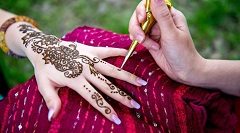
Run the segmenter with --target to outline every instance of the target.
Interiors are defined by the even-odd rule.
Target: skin
[[[60,110],[61,106],[61,102],[57,91],[62,87],[68,87],[74,90],[107,118],[119,125],[121,122],[116,113],[109,103],[101,96],[92,85],[96,87],[102,92],[130,108],[140,108],[140,105],[136,102],[126,93],[122,91],[102,75],[104,75],[123,80],[137,86],[146,85],[147,82],[128,72],[120,69],[102,60],[102,59],[110,57],[127,55],[127,50],[116,48],[94,47],[88,46],[80,43],[63,41],[53,35],[47,35],[27,22],[16,22],[8,28],[5,34],[5,39],[8,46],[15,54],[27,57],[33,65],[38,86],[39,91],[43,97],[49,110],[48,118],[50,122],[52,118],[56,117]],[[4,24],[4,21],[15,16],[14,14],[1,10],[0,11],[0,25]]]
[[[206,88],[211,89],[218,89],[225,93],[236,96],[240,96],[240,84],[239,80],[240,74],[240,60],[220,60],[206,59],[201,56],[196,50],[191,36],[188,27],[186,19],[183,13],[172,7],[173,8],[169,11],[164,1],[162,0],[151,0],[151,7],[152,13],[155,18],[157,22],[153,27],[149,36],[144,35],[144,33],[139,25],[144,22],[146,17],[145,8],[145,1],[141,1],[134,12],[130,20],[129,25],[130,38],[132,39],[135,38],[136,40],[147,48],[159,66],[169,77],[178,82],[194,86]]]

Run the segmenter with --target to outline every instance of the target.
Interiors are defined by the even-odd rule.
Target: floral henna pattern
[[[72,78],[74,78],[78,76],[82,73],[83,69],[83,65],[79,62],[78,62],[74,59],[77,59],[76,53],[78,53],[78,51],[76,49],[72,49],[68,47],[64,46],[57,47],[53,46],[54,47],[49,47],[42,53],[43,55],[43,59],[45,60],[45,64],[49,64],[50,63],[54,65],[56,69],[62,72],[64,72],[65,77]],[[73,47],[75,48],[75,46]]]
[[[83,69],[83,67],[82,63],[88,64],[89,66],[90,72],[96,76],[98,73],[94,68],[94,64],[100,62],[100,61],[101,60],[96,57],[92,59],[84,55],[80,55],[79,51],[76,49],[77,45],[75,44],[71,44],[68,46],[60,46],[61,40],[56,37],[57,36],[42,34],[44,33],[35,31],[33,27],[29,25],[23,24],[19,26],[19,31],[20,31],[27,34],[22,38],[24,46],[26,47],[30,44],[33,51],[39,54],[43,54],[43,60],[45,60],[45,64],[50,64],[54,65],[56,69],[62,72],[64,72],[64,76],[68,78],[74,78],[78,76],[82,73]],[[77,61],[77,59],[81,59],[81,62]]]

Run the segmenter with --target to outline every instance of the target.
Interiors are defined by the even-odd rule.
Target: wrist
[[[196,76],[194,80],[193,80],[192,85],[199,87],[211,89],[216,89],[228,94],[233,95],[240,96],[240,85],[239,78],[240,72],[239,68],[240,64],[240,61],[220,60],[215,60],[207,59],[205,65],[204,65]]]
[[[186,70],[184,76],[181,76],[180,78],[180,82],[181,82],[188,85],[195,86],[201,86],[201,84],[205,82],[205,77],[208,70],[207,69],[208,60],[203,58],[203,57],[199,55],[198,57],[193,60],[195,61],[191,61],[190,66],[189,64],[190,68]]]
[[[18,45],[21,44],[20,42],[22,35],[20,32],[16,31],[19,28],[16,26],[20,24],[18,23],[23,23],[32,24],[33,26],[37,26],[37,23],[33,20],[27,17],[23,16],[17,16],[13,17],[10,16],[15,16],[12,14],[8,14],[1,10],[0,13],[1,14],[3,15],[3,20],[5,15],[7,17],[11,17],[12,18],[7,19],[1,26],[0,29],[0,48],[7,54],[11,56],[18,57],[24,57],[25,55],[25,54],[22,50],[22,45]],[[1,21],[0,23],[2,23]]]

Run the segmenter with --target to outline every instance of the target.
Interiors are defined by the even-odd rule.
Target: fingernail
[[[51,121],[51,119],[54,113],[54,110],[52,109],[50,109],[48,113],[48,120]]]
[[[143,40],[143,36],[139,34],[136,36],[136,39],[140,44]]]
[[[132,100],[130,102],[133,107],[137,109],[141,108],[140,107],[140,106],[136,101]]]
[[[118,125],[121,124],[121,120],[119,119],[117,115],[114,114],[110,117],[112,118],[114,123]]]
[[[147,82],[144,80],[138,77],[136,80],[139,84],[143,85],[147,85]]]
[[[151,45],[152,49],[156,51],[159,50],[159,46],[157,45],[152,45],[152,47]]]

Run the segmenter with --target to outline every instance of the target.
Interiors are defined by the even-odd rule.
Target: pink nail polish
[[[144,80],[138,77],[136,80],[140,85],[147,85],[147,82]]]
[[[50,109],[48,113],[48,120],[51,121],[51,119],[54,113],[54,110],[52,109]]]
[[[121,124],[121,120],[119,119],[117,115],[113,114],[112,113],[111,119],[112,117],[113,122],[118,125]]]
[[[133,107],[137,109],[141,108],[140,107],[140,106],[136,101],[132,100],[130,102]]]

